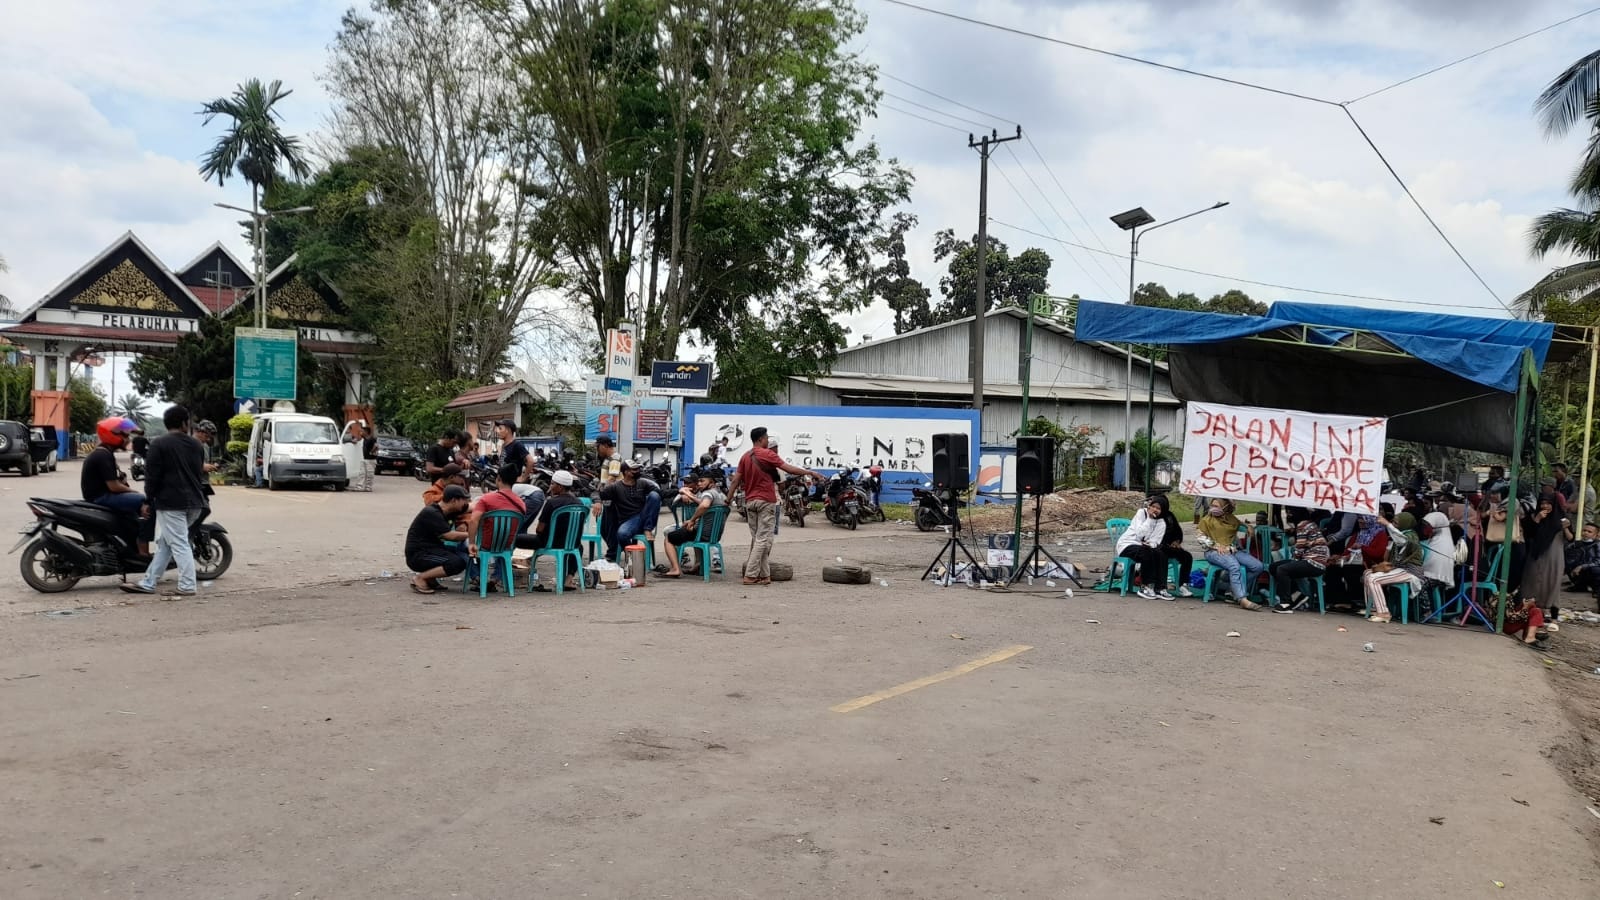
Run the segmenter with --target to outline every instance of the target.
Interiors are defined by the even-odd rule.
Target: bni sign
[[[636,358],[635,339],[632,332],[619,329],[610,329],[607,333],[607,350],[605,370],[605,386],[609,406],[631,405],[633,400],[633,381],[636,370]]]
[[[668,396],[702,398],[708,396],[713,370],[712,364],[708,362],[657,361],[652,363],[651,393],[656,396]]]

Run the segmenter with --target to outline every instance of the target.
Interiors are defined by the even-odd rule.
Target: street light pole
[[[1111,217],[1113,222],[1130,233],[1129,278],[1129,304],[1133,305],[1139,240],[1147,232],[1230,205],[1228,201],[1219,201],[1211,206],[1159,223],[1143,208],[1139,207]],[[1131,423],[1131,387],[1133,348],[1129,345],[1125,383],[1125,445],[1127,456],[1125,465],[1124,490],[1131,486],[1132,442]],[[1146,491],[1150,488],[1152,463],[1148,447],[1153,446],[1153,407],[1156,364],[1152,354],[1149,360],[1150,376],[1147,391],[1147,446],[1144,470],[1144,484]]]
[[[255,297],[254,322],[257,329],[267,328],[266,304],[267,290],[264,268],[265,252],[264,239],[266,222],[277,215],[304,213],[314,211],[314,207],[304,206],[275,210],[249,210],[223,203],[215,203],[214,206],[242,213],[251,217],[253,224],[253,248],[254,258],[253,263],[256,298]]]

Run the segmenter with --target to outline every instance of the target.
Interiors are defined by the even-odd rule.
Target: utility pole
[[[976,141],[969,133],[969,147],[980,150],[980,187],[977,250],[976,296],[974,308],[975,318],[970,334],[969,372],[973,385],[973,409],[978,412],[978,438],[980,450],[983,432],[982,422],[984,402],[984,333],[986,306],[987,215],[988,164],[993,147],[1022,138],[1022,130],[1018,124],[1015,135],[1000,139],[996,130]]]

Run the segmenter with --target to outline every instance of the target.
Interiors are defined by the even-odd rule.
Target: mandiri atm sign
[[[652,396],[704,398],[708,396],[712,379],[713,367],[710,362],[656,361],[652,363],[651,386]]]

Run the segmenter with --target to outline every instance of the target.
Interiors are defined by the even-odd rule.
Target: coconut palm
[[[1577,208],[1561,208],[1537,217],[1529,228],[1530,251],[1539,260],[1554,251],[1573,255],[1581,261],[1556,268],[1513,301],[1520,312],[1537,318],[1551,299],[1566,298],[1580,302],[1600,298],[1600,202],[1600,50],[1578,59],[1546,87],[1535,103],[1535,111],[1547,135],[1559,138],[1581,120],[1590,124],[1591,135],[1584,157],[1568,185],[1570,193],[1578,200]]]
[[[148,421],[151,417],[148,399],[135,393],[130,392],[122,396],[112,407],[112,413],[134,420],[142,425]]]
[[[304,159],[302,146],[297,138],[284,134],[279,127],[280,116],[274,108],[278,102],[292,94],[277,79],[265,85],[258,79],[251,79],[238,87],[231,96],[214,99],[204,104],[199,112],[206,126],[217,116],[228,116],[233,122],[203,159],[199,171],[206,180],[216,179],[220,186],[235,172],[252,186],[253,204],[258,207],[261,194],[280,181],[283,168],[299,178],[309,175],[311,169]]]

